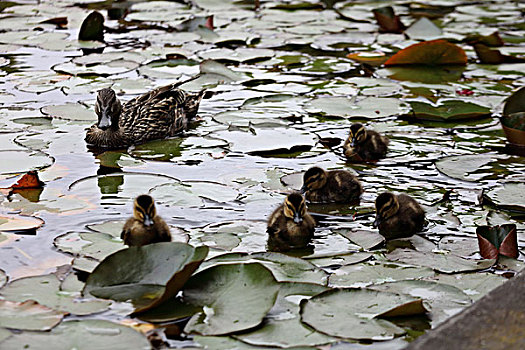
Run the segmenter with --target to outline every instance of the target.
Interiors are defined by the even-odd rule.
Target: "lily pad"
[[[441,172],[450,177],[466,181],[476,181],[488,179],[498,179],[512,175],[519,178],[521,176],[525,181],[525,176],[522,175],[525,170],[525,165],[522,164],[520,157],[510,156],[491,153],[482,153],[484,154],[465,155],[446,157],[441,159],[436,162],[436,168]]]
[[[187,182],[183,183],[173,183],[165,184],[155,187],[150,193],[158,202],[172,206],[183,206],[187,207],[192,206],[199,206],[203,205],[203,198],[215,201],[216,202],[230,202],[235,200],[238,195],[237,191],[230,187],[219,183],[209,182]]]
[[[152,348],[146,337],[129,327],[119,324],[103,320],[74,320],[64,322],[55,328],[50,332],[25,332],[21,334],[14,335],[2,343],[2,346],[9,349],[28,348],[38,350],[42,350],[49,349],[49,345],[53,343],[53,348],[59,350],[78,349],[82,349],[87,346],[91,348],[120,350],[137,349],[148,350]]]
[[[58,250],[80,257],[86,257],[95,259],[99,261],[116,252],[125,248],[125,246],[120,238],[120,233],[116,236],[100,232],[69,232],[55,238],[54,243]]]
[[[463,49],[456,45],[443,40],[433,40],[412,45],[398,52],[387,61],[385,62],[385,66],[414,64],[429,65],[463,65],[467,64],[467,57]]]
[[[0,215],[0,231],[4,231],[9,232],[9,231],[16,232],[33,231],[41,227],[45,223],[42,219],[34,217],[17,215],[12,215],[6,216]]]
[[[478,271],[486,269],[494,265],[496,260],[492,259],[478,260],[468,260],[452,254],[445,254],[415,251],[410,249],[400,249],[398,248],[385,256],[390,260],[418,266],[428,267],[442,273],[452,273]]]
[[[33,300],[44,306],[66,313],[70,313],[76,315],[86,315],[103,311],[109,308],[111,302],[102,300],[86,299],[81,299],[77,293],[63,291],[60,285],[60,282],[54,274],[27,277],[11,281],[7,286],[0,291],[0,295],[7,300],[21,302]]]
[[[481,118],[489,116],[491,112],[489,108],[471,102],[467,102],[460,100],[446,100],[434,105],[418,101],[409,102],[412,109],[411,116],[414,118],[422,120],[441,121],[456,121],[460,120]]]
[[[80,104],[76,103],[69,103],[62,105],[56,105],[46,106],[41,108],[41,112],[45,115],[49,115],[60,119],[73,120],[95,122],[97,121],[97,117],[93,110],[88,109]]]
[[[525,212],[525,183],[505,183],[490,189],[485,193],[483,194],[483,198],[487,200],[495,205],[500,208],[509,210],[514,211]]]
[[[86,18],[83,22],[80,28],[78,38],[80,40],[90,40],[103,41],[104,37],[103,30],[104,18],[98,11],[92,11]]]
[[[413,281],[401,281],[372,286],[371,289],[397,293],[402,293],[417,298],[423,299],[426,306],[429,309],[433,327],[444,321],[459,312],[464,308],[471,304],[471,299],[459,289],[453,286],[429,281],[415,280]]]
[[[405,110],[402,108],[402,104],[398,99],[390,98],[384,98],[368,97],[357,101],[344,97],[319,97],[312,100],[306,104],[305,109],[310,113],[320,113],[327,116],[344,117],[358,117],[374,119],[394,115],[400,114]]]
[[[361,287],[395,281],[406,280],[421,279],[435,275],[432,269],[423,267],[405,266],[397,264],[379,263],[364,263],[362,264],[344,266],[336,270],[329,278],[329,285],[336,287]]]
[[[431,278],[431,280],[444,284],[451,285],[459,289],[474,301],[475,301],[481,298],[489,292],[507,281],[507,279],[501,275],[491,273],[477,272],[478,273],[460,274],[456,274],[452,275],[448,274],[439,274]]]
[[[51,166],[55,160],[43,152],[41,152],[18,150],[0,150],[0,158],[3,160],[0,164],[0,174],[15,174],[24,173],[30,170],[35,170],[45,168]]]
[[[337,229],[333,231],[338,233],[346,238],[351,241],[351,242],[360,246],[365,250],[369,250],[375,248],[379,246],[385,242],[385,238],[381,235],[376,232],[368,231],[360,231],[348,229]]]
[[[0,289],[7,283],[8,279],[7,275],[4,271],[0,269]]]
[[[41,331],[50,330],[58,324],[66,313],[53,310],[53,309],[43,306],[32,300],[26,301],[21,303],[4,300],[0,300],[0,327],[25,330],[37,330]]]
[[[131,247],[112,254],[102,261],[87,279],[83,294],[88,293],[98,297],[111,299],[119,301],[131,301],[137,312],[145,311],[158,305],[176,295],[191,275],[205,258],[208,252],[208,247],[201,247],[195,248],[187,244],[175,242],[164,242],[138,247]],[[116,269],[124,272],[116,276],[114,272]]]
[[[311,283],[325,285],[328,277],[326,273],[311,263],[305,260],[280,253],[272,252],[265,252],[263,253],[254,253],[250,254],[244,253],[230,253],[217,256],[204,262],[201,269],[205,269],[211,266],[222,264],[255,263],[259,263],[263,265],[271,271],[278,282],[296,282]]]
[[[381,292],[364,289],[335,289],[316,295],[301,305],[302,322],[325,334],[343,338],[370,340],[386,340],[405,333],[403,329],[386,320],[378,317],[386,315],[409,315],[420,314],[425,312],[421,299],[405,295],[386,292]]]
[[[276,299],[279,285],[269,270],[260,264],[252,263],[250,264],[236,264],[213,266],[193,276],[186,285],[183,292],[183,297],[186,302],[203,307],[203,311],[194,315],[187,324],[184,331],[188,333],[195,333],[203,335],[223,335],[255,327],[262,322],[263,318],[273,305]]]
[[[343,266],[348,265],[356,264],[367,260],[371,258],[373,254],[366,252],[358,252],[354,253],[340,255],[336,255],[327,257],[313,258],[309,258],[308,261],[319,267]]]
[[[497,259],[500,254],[509,257],[516,259],[519,257],[516,228],[516,224],[503,224],[505,225],[491,226],[478,226],[476,232],[478,239],[480,254],[483,258],[493,259]]]

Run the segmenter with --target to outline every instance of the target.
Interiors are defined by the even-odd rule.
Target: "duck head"
[[[95,111],[98,117],[98,121],[97,125],[99,129],[105,130],[110,129],[115,130],[119,128],[119,119],[122,109],[121,103],[116,96],[115,91],[110,88],[105,88],[98,91],[96,104],[95,105]]]
[[[154,224],[153,220],[156,215],[156,211],[154,201],[152,197],[148,195],[140,195],[135,199],[134,204],[134,218],[141,222],[147,227],[148,227]]]
[[[399,208],[399,203],[397,197],[393,194],[388,192],[384,192],[377,197],[375,202],[376,212],[376,217],[374,223],[374,227],[378,227],[381,223],[394,215],[398,212]]]
[[[306,171],[303,177],[303,185],[301,189],[301,193],[303,194],[310,190],[316,190],[324,187],[327,181],[327,175],[326,171],[321,168],[317,167],[312,167]]]
[[[361,143],[364,142],[367,136],[366,130],[365,127],[361,124],[359,123],[355,123],[351,125],[349,134],[348,139],[350,143],[351,147],[355,147]]]
[[[305,200],[303,196],[299,192],[295,192],[288,195],[285,200],[283,209],[285,217],[294,221],[294,223],[298,224],[302,222],[305,215],[306,215],[307,211]]]

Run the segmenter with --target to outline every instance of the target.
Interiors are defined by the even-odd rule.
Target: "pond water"
[[[478,63],[473,47],[464,43],[472,34],[487,35],[497,31],[506,44],[501,50],[508,55],[525,55],[525,30],[519,21],[525,8],[522,3],[501,0],[460,6],[453,1],[437,1],[427,8],[400,1],[263,1],[257,12],[252,1],[58,1],[0,1],[0,188],[9,188],[23,173],[37,168],[45,189],[1,194],[0,212],[0,287],[19,278],[57,273],[63,291],[77,294],[86,275],[106,256],[125,247],[119,237],[123,221],[132,215],[132,198],[148,192],[156,199],[158,212],[171,227],[174,241],[210,246],[209,258],[231,252],[266,252],[266,218],[290,190],[301,187],[301,172],[316,164],[327,169],[347,169],[357,174],[365,190],[359,206],[309,206],[321,219],[311,250],[299,254],[317,274],[292,281],[316,284],[278,295],[278,304],[288,305],[288,315],[272,310],[261,329],[227,336],[182,336],[171,327],[158,327],[158,335],[172,348],[254,349],[260,346],[346,349],[379,347],[400,348],[490,291],[523,267],[523,255],[517,260],[502,258],[497,266],[479,260],[476,226],[516,223],[519,249],[525,247],[525,158],[504,153],[505,139],[497,117],[507,96],[525,83],[523,63],[485,65]],[[161,85],[186,80],[200,73],[200,77],[181,86],[187,91],[209,91],[188,131],[181,136],[103,153],[90,151],[84,141],[85,130],[97,120],[94,111],[96,90],[111,86],[123,101]],[[319,325],[323,320],[303,320],[320,333],[299,323],[299,301],[325,291],[329,287],[370,287],[355,300],[370,300],[375,292],[392,291],[421,298],[431,307],[431,316],[396,319],[392,336],[376,337],[371,323],[364,337],[338,334],[338,325]],[[366,66],[346,57],[349,53],[379,51],[389,54],[422,40],[451,39],[464,49],[469,61],[465,67],[393,68]],[[407,192],[426,209],[428,223],[421,235],[385,244],[372,226],[375,197],[382,191]],[[388,157],[375,164],[350,164],[342,156],[342,144],[352,123],[358,121],[390,137]],[[93,322],[90,334],[126,334],[129,327],[115,328],[92,320],[111,320],[151,335],[152,325],[128,316],[133,310],[130,304],[113,302],[111,306],[96,304],[90,312],[71,312],[60,326],[64,332],[77,326],[71,320]],[[407,26],[424,14],[434,21],[409,35],[379,32],[372,9],[391,4]],[[83,19],[94,9],[105,15],[105,43],[76,40]],[[409,118],[416,102],[439,104],[451,100],[449,109],[431,120]],[[483,117],[469,110],[461,120],[450,111],[466,101],[487,112]],[[1,327],[18,329],[0,322],[0,339],[16,344],[11,332]],[[44,334],[23,331],[34,343]],[[44,300],[59,289],[37,292]],[[0,293],[6,300],[17,301],[6,296],[8,284]],[[121,20],[108,18],[108,8],[112,16],[125,15]],[[204,26],[213,15],[213,30]],[[286,332],[298,335],[286,341]]]

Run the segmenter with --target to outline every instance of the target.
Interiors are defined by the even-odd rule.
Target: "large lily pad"
[[[137,312],[144,311],[158,305],[176,295],[183,285],[204,259],[208,252],[208,247],[201,247],[195,248],[187,244],[176,242],[165,242],[138,247],[133,247],[114,253],[101,262],[88,278],[83,293],[88,293],[98,297],[111,299],[119,301],[131,301]],[[115,270],[123,272],[115,276]]]
[[[362,263],[364,264],[351,265],[342,267],[334,272],[330,277],[329,284],[335,287],[363,287],[374,284],[404,280],[420,279],[434,275],[433,269],[422,267],[405,266],[397,264],[379,263],[374,264],[370,263]]]
[[[203,198],[212,200],[218,202],[230,202],[235,200],[238,195],[237,191],[230,187],[219,183],[207,182],[188,182],[184,183],[173,183],[165,184],[155,187],[150,193],[159,203],[163,203],[172,206],[200,206],[204,203]]]
[[[399,248],[386,255],[389,260],[396,261],[412,265],[427,267],[431,268],[438,272],[449,273],[467,272],[483,270],[488,268],[495,264],[495,259],[475,260],[467,260],[450,253],[446,254],[414,251],[410,249],[399,249]]]
[[[0,295],[7,300],[21,302],[33,300],[52,309],[77,315],[85,315],[103,311],[110,306],[111,302],[102,300],[84,299],[80,299],[77,293],[69,292],[62,290],[60,282],[54,274],[48,274],[50,275],[34,276],[19,279],[12,281],[4,288],[0,291]]]
[[[33,231],[42,226],[45,223],[42,219],[34,217],[16,215],[3,216],[3,214],[0,218],[0,231],[13,231],[18,232],[29,231]]]
[[[151,346],[147,338],[131,328],[123,325],[103,320],[75,320],[64,322],[50,332],[25,332],[21,334],[14,335],[2,343],[2,346],[8,349],[13,349],[26,348],[38,350],[42,350],[49,349],[50,343],[57,350],[83,349],[87,347],[92,348],[121,350],[136,349],[149,350]]]
[[[471,102],[467,102],[460,100],[446,100],[435,105],[424,102],[416,101],[409,102],[412,109],[411,116],[417,119],[436,121],[452,121],[481,118],[489,116],[491,112],[489,108]]]
[[[379,292],[366,289],[335,289],[319,294],[302,304],[301,309],[301,317],[303,322],[323,333],[343,338],[378,340],[386,340],[405,333],[403,329],[386,320],[378,317],[386,315],[410,315],[423,313],[427,310],[423,308],[421,299],[406,295],[384,292]]]
[[[27,151],[21,150],[1,150],[0,155],[2,161],[0,164],[0,174],[16,174],[26,172],[30,170],[35,170],[44,168],[52,165],[54,161],[53,158],[42,152]]]
[[[466,181],[476,181],[488,179],[499,179],[511,175],[517,179],[523,178],[525,180],[523,173],[525,170],[525,166],[521,161],[520,157],[510,156],[491,153],[484,153],[482,154],[466,155],[446,157],[441,159],[436,162],[436,168],[441,172],[450,177]]]
[[[62,119],[71,120],[97,122],[97,117],[94,111],[88,109],[80,104],[76,103],[68,103],[63,105],[54,105],[46,106],[41,108],[41,112],[45,115],[50,115],[50,116]]]
[[[507,279],[501,275],[491,273],[477,272],[478,273],[460,274],[456,274],[452,275],[448,274],[439,274],[432,278],[431,280],[444,284],[451,285],[459,289],[474,301],[478,300],[489,292],[507,281]]]
[[[51,329],[61,322],[62,318],[66,313],[53,310],[53,309],[43,306],[32,300],[26,301],[21,303],[4,300],[0,300],[0,327],[25,330],[37,330],[42,331]]]
[[[106,233],[98,232],[70,232],[54,238],[54,244],[60,251],[72,254],[78,257],[86,257],[95,259],[99,261],[120,250],[126,248],[120,238],[116,238],[121,234],[114,236]]]
[[[489,190],[483,194],[484,198],[498,207],[504,209],[525,212],[525,183],[505,183]]]
[[[320,113],[324,115],[338,117],[350,117],[377,118],[400,114],[404,111],[402,104],[398,99],[390,98],[380,98],[370,97],[357,101],[344,97],[319,97],[308,102],[304,109],[311,113]]]
[[[277,281],[282,282],[295,282],[312,283],[325,285],[327,281],[327,274],[323,271],[311,263],[305,260],[280,253],[272,252],[267,252],[263,253],[254,253],[250,254],[244,253],[230,253],[217,256],[204,262],[201,269],[205,269],[211,266],[222,264],[255,263],[261,263],[272,272]]]
[[[197,274],[189,280],[184,289],[183,294],[184,300],[190,304],[202,306],[203,311],[194,315],[189,321],[184,330],[188,333],[195,333],[205,335],[221,335],[236,332],[254,327],[261,323],[264,317],[274,304],[279,289],[279,285],[269,270],[260,264],[253,263],[251,264],[235,264],[214,266]]]
[[[336,229],[334,231],[340,234],[352,242],[360,246],[364,249],[367,250],[375,248],[379,246],[385,242],[385,238],[381,235],[376,232],[368,231],[360,231],[348,229]]]

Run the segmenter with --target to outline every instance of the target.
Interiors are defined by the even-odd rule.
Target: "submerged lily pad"
[[[110,306],[111,302],[102,300],[86,299],[82,299],[75,293],[63,291],[61,287],[60,282],[54,274],[26,277],[12,281],[4,288],[0,291],[0,295],[7,300],[21,302],[33,300],[52,309],[77,315],[86,315],[106,310]]]
[[[301,317],[303,322],[323,333],[343,338],[377,340],[386,340],[405,333],[405,330],[384,319],[378,318],[384,315],[409,315],[420,314],[426,311],[423,307],[421,299],[406,295],[362,289],[334,289],[315,296],[301,305]]]
[[[467,102],[460,100],[446,100],[435,105],[434,105],[418,101],[409,102],[412,110],[411,116],[417,119],[436,121],[453,121],[486,117],[490,116],[491,109],[471,102]]]
[[[389,260],[396,261],[412,265],[428,267],[442,273],[452,273],[476,271],[486,269],[494,265],[496,261],[493,259],[477,260],[468,260],[452,254],[445,254],[415,251],[410,249],[399,249],[399,248],[386,255]]]
[[[109,321],[101,320],[75,320],[64,322],[55,328],[50,332],[26,332],[12,336],[1,344],[8,349],[28,348],[38,350],[43,350],[48,349],[51,343],[54,349],[66,350],[67,349],[82,349],[87,346],[91,348],[120,350],[137,349],[148,350],[152,348],[146,337],[129,327]]]
[[[244,253],[230,253],[217,256],[204,262],[201,269],[205,269],[211,266],[222,264],[247,263],[258,263],[262,264],[272,272],[278,282],[304,282],[325,285],[327,280],[327,274],[308,261],[298,258],[289,256],[281,253],[268,252],[262,253],[254,253],[250,254]]]
[[[41,169],[53,165],[54,159],[42,152],[19,150],[0,150],[0,157],[2,161],[0,163],[0,174],[17,174],[33,170]]]
[[[119,301],[131,301],[137,312],[144,311],[158,305],[176,295],[183,285],[204,259],[208,252],[208,247],[201,247],[195,248],[187,244],[175,242],[165,242],[152,244],[140,247],[131,247],[115,253],[109,256],[97,266],[87,279],[83,294],[88,293],[98,297],[111,299]],[[116,269],[124,272],[116,276],[114,272]]]
[[[525,212],[525,183],[505,183],[489,190],[483,194],[484,199],[486,199],[498,207],[504,209],[516,211]]]
[[[29,300],[21,303],[4,300],[0,300],[0,327],[25,330],[37,330],[42,331],[51,329],[61,322],[62,318],[67,313],[57,311],[39,304],[35,301]]]
[[[184,289],[183,296],[186,302],[203,307],[203,311],[194,315],[187,324],[184,331],[188,333],[195,333],[205,335],[220,335],[236,332],[254,327],[261,323],[264,317],[274,304],[279,289],[279,285],[269,270],[260,264],[252,263],[248,264],[235,264],[214,266],[198,273],[189,280]]]

